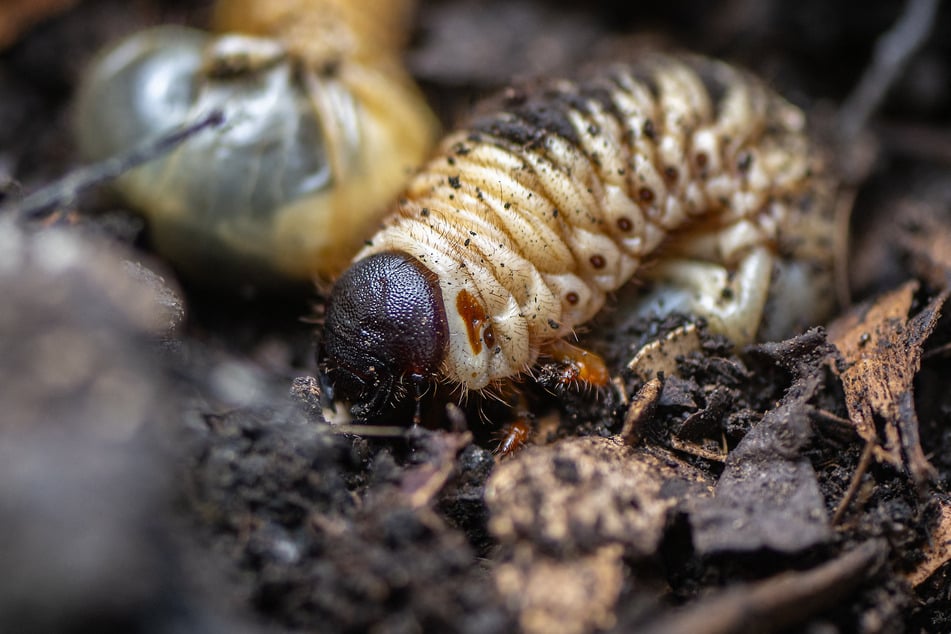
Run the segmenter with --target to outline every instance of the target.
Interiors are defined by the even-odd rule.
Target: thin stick
[[[870,540],[812,569],[788,572],[757,582],[738,584],[705,597],[683,608],[671,612],[637,630],[645,634],[663,634],[680,633],[729,634],[753,631],[763,633],[784,631],[835,605],[871,576],[882,564],[887,554],[887,543],[883,540]]]
[[[913,56],[927,40],[934,25],[939,0],[908,0],[900,17],[892,27],[878,39],[871,64],[838,113],[842,141],[849,143],[865,128],[871,116],[880,106],[885,97]]]
[[[857,493],[863,477],[867,471],[873,456],[876,443],[867,441],[859,462],[854,472],[848,489],[839,503],[834,514],[831,522],[833,526],[837,526]]]
[[[837,199],[834,212],[835,224],[835,232],[833,237],[835,252],[833,275],[837,302],[842,310],[852,306],[849,275],[851,222],[852,212],[856,195],[856,190],[853,186],[841,190]]]
[[[940,356],[948,356],[951,351],[951,341],[929,350],[922,353],[922,360],[925,360]]]
[[[47,216],[57,207],[73,201],[80,192],[94,186],[113,179],[133,168],[156,159],[171,151],[190,138],[203,130],[220,126],[225,120],[222,110],[214,110],[193,123],[173,130],[157,138],[146,141],[124,154],[114,156],[99,162],[73,170],[55,182],[47,185],[19,200],[0,207],[0,215],[13,214],[22,222],[41,220]]]
[[[813,408],[811,411],[816,417],[825,421],[831,422],[850,429],[854,431],[855,427],[854,423],[849,419],[836,415],[829,411],[821,408]]]
[[[338,425],[332,425],[330,429],[333,433],[366,437],[401,437],[407,435],[409,428],[398,426],[388,426],[364,424],[340,424]]]

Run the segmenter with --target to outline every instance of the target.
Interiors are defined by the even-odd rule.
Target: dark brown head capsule
[[[335,284],[328,303],[324,334],[327,374],[334,386],[335,396],[353,403],[351,411],[358,419],[380,414],[399,384],[405,377],[418,384],[437,374],[446,353],[448,340],[448,326],[440,287],[435,275],[415,258],[401,252],[383,252],[360,260],[352,265]]]

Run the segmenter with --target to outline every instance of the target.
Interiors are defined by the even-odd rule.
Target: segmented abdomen
[[[615,66],[595,78],[577,83],[561,81],[506,95],[502,109],[447,137],[436,157],[410,183],[405,198],[358,258],[393,249],[416,257],[438,275],[449,324],[450,340],[444,375],[474,390],[527,370],[536,361],[540,347],[593,317],[605,303],[606,294],[621,287],[674,231],[699,224],[723,227],[709,247],[713,256],[729,264],[754,245],[775,244],[790,218],[812,213],[819,186],[812,176],[819,163],[805,136],[803,114],[752,77],[729,66],[705,58],[652,56],[630,66]]]

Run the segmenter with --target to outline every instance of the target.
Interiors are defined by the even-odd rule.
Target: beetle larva
[[[129,172],[116,182],[122,194],[147,217],[156,249],[190,276],[218,284],[265,285],[279,281],[329,277],[343,269],[374,227],[413,169],[425,159],[435,138],[435,120],[399,61],[410,3],[375,0],[288,0],[281,2],[222,0],[215,7],[215,35],[188,28],[165,26],[135,34],[104,53],[84,77],[77,99],[77,133],[81,151],[92,160],[110,156],[218,108],[224,111],[225,125],[200,133],[164,158]]]
[[[501,109],[446,137],[436,155],[410,183],[404,198],[334,287],[327,309],[325,340],[328,374],[359,417],[375,413],[408,381],[418,383],[438,377],[474,391],[529,371],[542,353],[564,357],[565,338],[601,310],[607,297],[642,270],[664,287],[683,288],[691,310],[706,317],[712,327],[741,343],[753,339],[765,306],[775,263],[791,263],[808,285],[809,301],[827,304],[832,265],[831,216],[834,189],[819,154],[806,137],[804,114],[747,73],[711,59],[657,54],[581,82],[551,81],[531,91],[511,90]],[[696,287],[709,279],[720,279],[715,288]],[[725,272],[719,278],[709,273],[717,267]],[[813,306],[792,309],[810,313]]]

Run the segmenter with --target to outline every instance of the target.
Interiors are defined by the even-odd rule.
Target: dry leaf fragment
[[[858,306],[829,326],[830,339],[845,360],[844,366],[836,369],[844,388],[849,415],[860,435],[868,442],[876,443],[875,456],[880,461],[887,462],[899,468],[906,467],[918,485],[933,478],[936,472],[924,455],[919,442],[918,422],[913,399],[913,380],[920,367],[922,345],[932,331],[948,293],[942,293],[914,317],[908,318],[914,296],[919,286],[917,281],[909,281],[902,286],[878,298],[873,304]],[[876,428],[880,426],[883,430],[883,439]]]
[[[634,396],[626,412],[622,429],[619,435],[630,444],[636,444],[641,434],[641,428],[652,415],[660,397],[663,384],[661,380],[655,377],[644,384]]]
[[[702,348],[702,340],[695,324],[691,323],[674,329],[661,340],[656,340],[642,347],[630,361],[628,367],[636,375],[646,381],[656,377],[661,374],[668,376],[678,374],[677,358]]]

